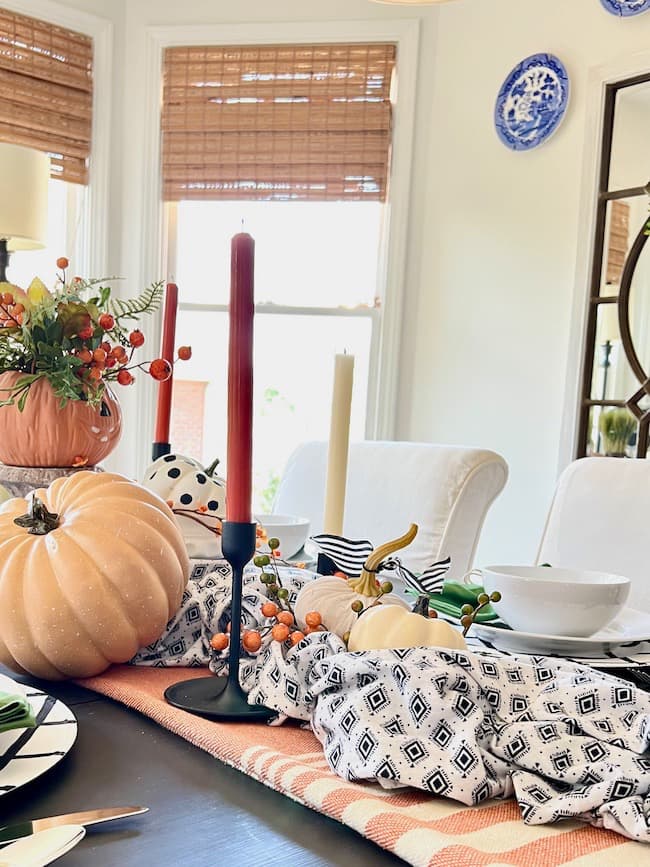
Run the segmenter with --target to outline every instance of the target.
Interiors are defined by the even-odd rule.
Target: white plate
[[[487,624],[474,624],[469,633],[500,650],[511,651],[530,654],[550,654],[563,656],[612,660],[613,658],[620,659],[622,665],[629,664],[630,658],[635,656],[637,651],[648,652],[649,647],[638,646],[650,641],[650,613],[630,608],[624,608],[616,619],[605,628],[588,637],[554,636],[510,630]]]
[[[0,850],[0,867],[6,864],[9,867],[45,867],[69,851],[81,841],[85,834],[85,828],[80,825],[63,825],[32,834]]]
[[[4,691],[16,690],[26,695],[33,709],[38,725],[31,729],[14,729],[0,734],[0,797],[36,778],[59,762],[69,751],[74,744],[77,734],[77,722],[71,710],[61,701],[37,689],[19,684],[1,675],[2,681],[0,688]]]

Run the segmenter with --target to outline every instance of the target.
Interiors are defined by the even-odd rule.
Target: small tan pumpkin
[[[467,647],[461,632],[448,623],[437,618],[431,619],[416,613],[407,612],[401,607],[390,605],[380,605],[372,608],[360,616],[351,629],[348,644],[349,651],[419,647],[438,647],[461,650]]]
[[[55,480],[48,489],[34,491],[33,508],[30,500],[15,498],[0,505],[0,663],[50,680],[96,675],[113,663],[127,662],[140,648],[157,640],[180,605],[191,567],[180,532],[169,507],[153,493],[117,474],[82,472]]]
[[[375,549],[369,557],[359,579],[346,579],[338,577],[323,576],[305,584],[298,594],[294,609],[299,626],[304,629],[306,625],[305,616],[312,611],[319,611],[324,628],[342,637],[350,631],[359,617],[351,608],[353,602],[360,601],[364,608],[377,604],[400,606],[408,611],[409,607],[407,602],[395,594],[382,594],[377,586],[375,570],[388,555],[408,545],[416,536],[418,529],[417,525],[412,524],[407,533],[397,539],[387,542]]]
[[[29,467],[71,467],[80,459],[90,466],[97,464],[112,452],[120,438],[122,427],[122,417],[119,403],[110,388],[106,385],[100,408],[94,408],[83,400],[69,400],[63,408],[46,377],[40,377],[31,385],[23,411],[19,411],[15,404],[0,407],[0,461],[6,465]],[[0,398],[6,398],[7,392],[24,374],[16,371],[0,373]]]

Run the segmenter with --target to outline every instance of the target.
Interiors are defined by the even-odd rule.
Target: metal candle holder
[[[165,455],[170,454],[171,450],[171,444],[168,442],[153,442],[152,447],[152,460],[155,461],[159,458]]]
[[[230,563],[232,573],[231,629],[229,647],[229,667],[227,676],[216,677],[212,676],[180,682],[169,687],[165,692],[165,699],[174,706],[200,716],[216,720],[265,721],[275,715],[275,711],[260,705],[250,705],[239,681],[241,624],[242,582],[244,568],[254,555],[256,546],[256,523],[224,521],[222,528],[222,549],[224,558]]]

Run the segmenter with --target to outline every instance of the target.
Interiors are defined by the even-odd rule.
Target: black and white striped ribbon
[[[439,561],[434,562],[421,573],[416,575],[402,564],[398,558],[394,558],[394,566],[392,561],[385,561],[381,566],[385,569],[394,569],[405,584],[417,593],[428,595],[436,593],[442,593],[444,578],[451,565],[451,558],[447,557]]]
[[[367,540],[350,540],[340,536],[331,534],[320,534],[310,538],[321,551],[333,561],[341,571],[350,577],[359,577],[366,561],[374,549],[372,543]]]
[[[320,534],[311,538],[321,551],[331,559],[341,571],[350,577],[359,577],[368,558],[375,548],[369,540],[351,540],[332,534]],[[394,571],[406,585],[417,593],[431,594],[441,592],[445,575],[451,566],[451,558],[447,557],[431,564],[418,576],[403,565],[398,557],[390,557],[380,563],[376,570],[376,573]]]

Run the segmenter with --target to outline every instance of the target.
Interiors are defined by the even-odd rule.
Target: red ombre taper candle
[[[173,375],[168,379],[159,383],[153,454],[154,459],[170,452],[170,424],[173,384]],[[166,287],[161,348],[161,357],[173,364],[174,358],[176,323],[178,300],[178,289],[175,283],[168,283]]]
[[[227,488],[226,511],[227,521],[251,523],[252,518],[252,440],[253,418],[253,331],[254,309],[254,240],[248,233],[238,233],[231,240],[231,276],[228,385]]]

